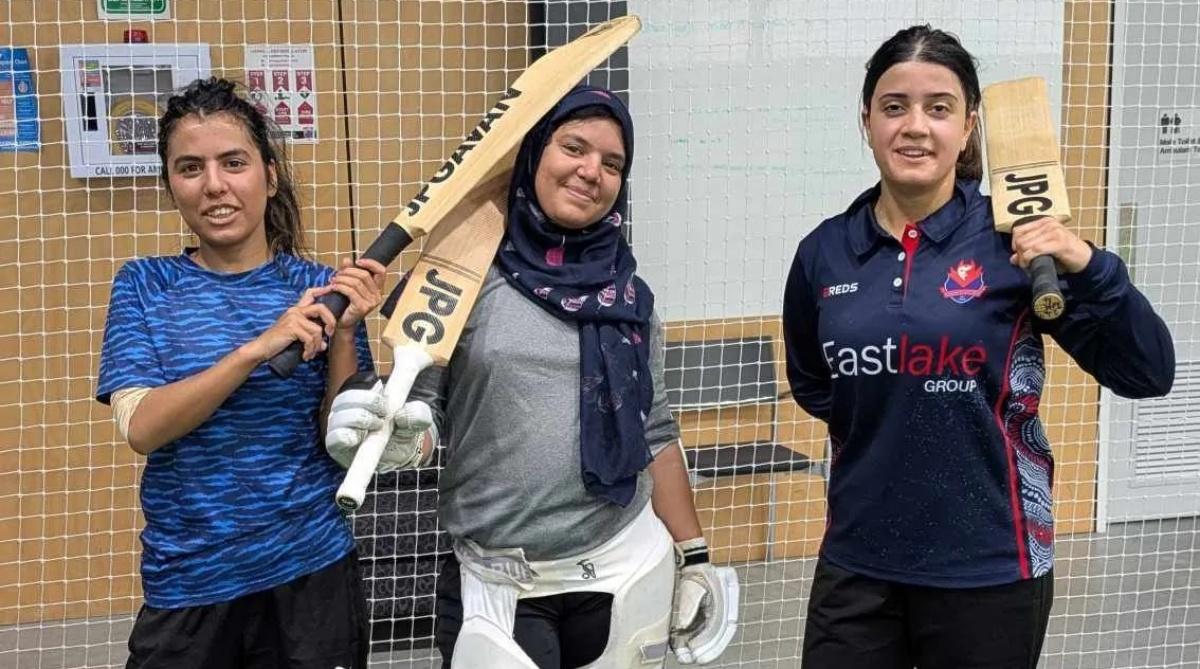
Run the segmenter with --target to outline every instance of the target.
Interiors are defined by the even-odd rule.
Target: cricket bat
[[[1008,234],[1014,227],[1047,216],[1052,216],[1067,224],[1071,219],[1065,179],[1060,159],[1060,151],[1050,107],[1046,82],[1039,76],[995,83],[983,89],[982,103],[988,172],[995,229]],[[1032,280],[1033,313],[1041,319],[1052,320],[1061,316],[1065,305],[1052,255],[1043,255],[1034,259],[1029,269]]]
[[[393,368],[384,389],[390,417],[403,406],[418,375],[430,365],[447,365],[496,253],[505,229],[508,186],[511,175],[510,171],[498,174],[470,193],[446,216],[447,222],[434,229],[405,286],[382,336],[384,342],[393,351]],[[337,505],[347,511],[353,511],[360,507],[392,431],[392,422],[385,419],[383,428],[369,434],[358,450],[336,495]]]
[[[548,52],[528,67],[511,85],[437,171],[362,255],[387,266],[414,240],[428,234],[478,186],[496,176],[510,171],[523,138],[560,99],[593,69],[640,31],[640,19],[634,14],[604,22],[568,43]],[[278,376],[288,378],[301,361],[302,347],[297,341],[267,362]],[[318,298],[339,318],[348,305],[348,299],[338,293],[331,293]]]

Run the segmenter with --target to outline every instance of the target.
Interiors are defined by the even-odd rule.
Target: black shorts
[[[580,592],[518,600],[514,630],[514,640],[540,669],[569,669],[586,665],[599,657],[607,646],[611,617],[612,595],[607,593]],[[452,553],[441,567],[437,581],[437,615],[435,640],[443,659],[442,669],[449,669],[454,645],[462,624],[461,582],[458,562]]]
[[[950,589],[903,585],[857,575],[834,566],[821,557],[814,573],[805,629],[803,669],[843,669],[851,666],[883,669],[1036,669],[1053,600],[1053,572],[1038,578],[993,587]]]
[[[248,594],[228,602],[176,609],[159,609],[143,605],[130,636],[127,669],[255,669],[259,668],[324,669],[366,669],[369,653],[369,618],[355,551],[324,569],[266,591]]]

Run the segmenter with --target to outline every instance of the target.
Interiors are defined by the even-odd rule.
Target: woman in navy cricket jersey
[[[141,258],[125,264],[114,279],[100,365],[97,400],[112,404],[120,431],[133,449],[147,458],[140,491],[144,517],[142,575],[145,603],[130,634],[128,667],[262,667],[365,668],[368,651],[368,618],[349,529],[333,502],[342,471],[322,448],[320,422],[336,388],[354,372],[373,367],[362,318],[380,303],[384,268],[373,261],[345,262],[338,272],[303,258],[300,214],[283,147],[271,142],[267,121],[224,79],[199,80],[169,99],[158,128],[163,184],[199,244],[179,255]],[[294,341],[302,342],[304,361],[290,379],[277,378],[262,363]],[[350,306],[339,320],[313,299],[332,290],[348,297]]]
[[[1037,415],[1045,372],[1042,335],[1049,335],[1101,384],[1126,397],[1161,396],[1170,390],[1174,374],[1174,351],[1168,328],[1132,284],[1120,258],[1083,240],[1049,217],[1018,227],[1011,236],[994,231],[989,199],[979,194],[978,81],[973,58],[954,37],[928,26],[914,26],[889,38],[869,60],[862,90],[861,120],[880,173],[880,182],[801,241],[786,287],[783,315],[789,380],[794,398],[806,411],[828,423],[832,448],[827,527],[811,591],[804,645],[804,666],[813,669],[855,667],[889,668],[1036,667],[1052,601],[1051,449]],[[1023,268],[1041,253],[1056,258],[1067,303],[1065,315],[1050,323],[1031,317],[1030,281]]]

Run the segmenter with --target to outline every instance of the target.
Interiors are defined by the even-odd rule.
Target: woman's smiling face
[[[976,112],[969,111],[962,85],[955,73],[944,66],[926,62],[911,61],[894,64],[880,77],[863,118],[868,140],[883,181],[894,190],[913,192],[939,188],[954,180],[957,159],[966,146],[976,122]]]
[[[597,222],[612,209],[621,190],[626,159],[621,127],[615,120],[603,116],[565,122],[556,129],[543,150],[534,181],[535,196],[542,210],[551,221],[564,228],[581,229]]]

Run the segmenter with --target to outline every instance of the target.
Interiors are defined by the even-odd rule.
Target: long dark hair
[[[873,93],[880,78],[891,67],[899,63],[915,61],[940,65],[952,71],[957,77],[964,91],[968,115],[978,110],[981,99],[981,93],[975,58],[966,50],[955,36],[926,24],[913,26],[899,31],[880,46],[867,63],[862,92],[863,109],[869,112]],[[977,122],[965,148],[959,155],[956,164],[956,177],[962,179],[982,179],[982,152],[979,126]]]
[[[167,158],[169,140],[179,121],[188,116],[207,117],[224,113],[240,122],[257,148],[264,165],[275,167],[275,194],[268,198],[265,213],[265,231],[268,247],[272,254],[281,253],[301,255],[305,250],[298,200],[283,141],[273,141],[272,124],[249,102],[237,92],[237,84],[225,79],[213,77],[206,79],[198,79],[168,99],[166,110],[158,122],[158,152],[162,165],[160,177],[170,192]]]

